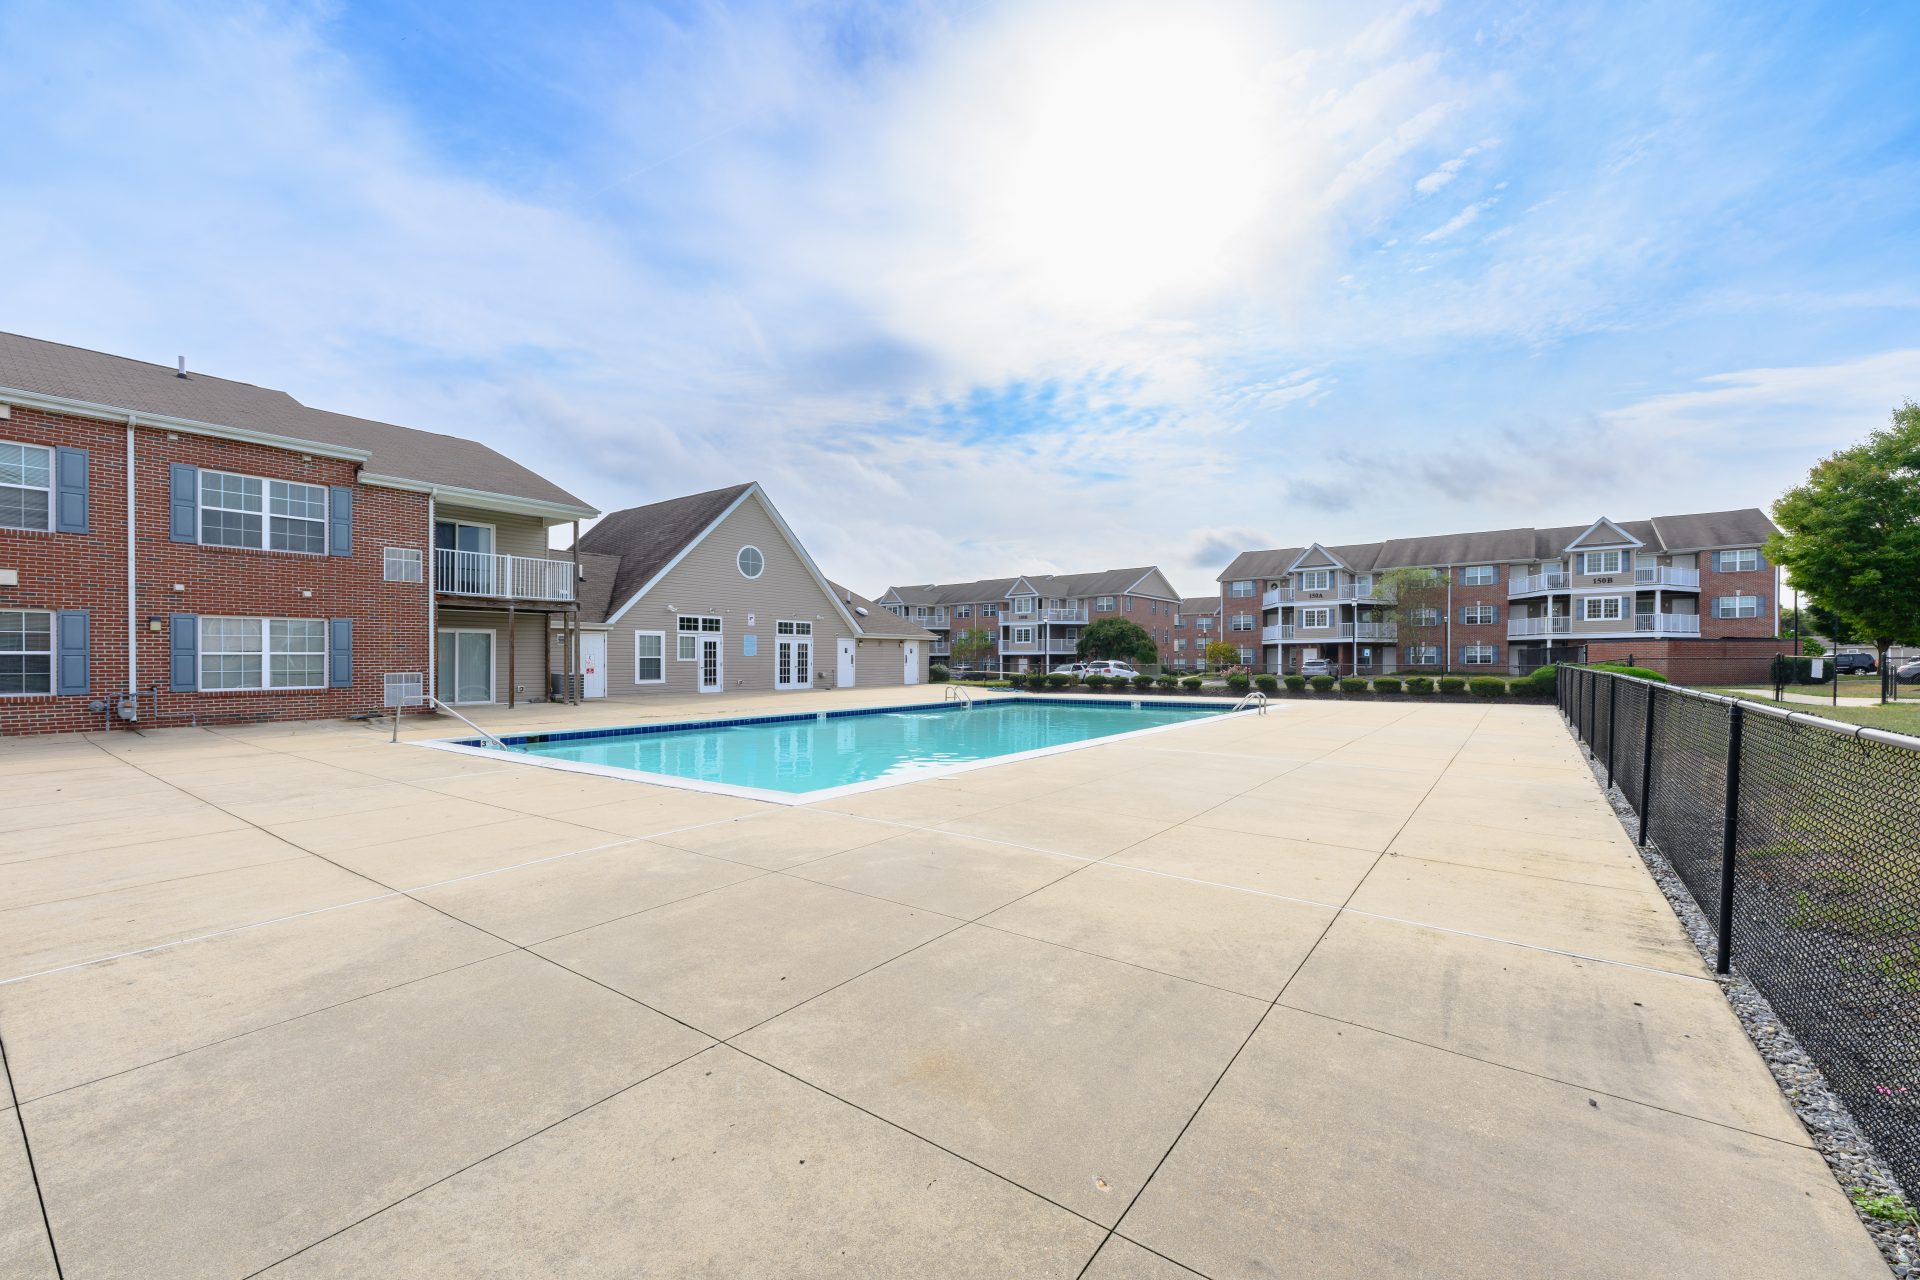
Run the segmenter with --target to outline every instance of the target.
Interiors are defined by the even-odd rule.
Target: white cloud
[[[1463,229],[1478,219],[1480,215],[1498,202],[1494,197],[1464,207],[1445,223],[1420,237],[1423,243],[1439,241],[1446,238]]]

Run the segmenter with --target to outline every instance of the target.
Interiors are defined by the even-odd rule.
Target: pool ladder
[[[945,689],[943,696],[943,701],[963,701],[967,710],[973,709],[974,704],[974,697],[970,689],[960,686],[949,684]]]
[[[1231,710],[1236,712],[1242,710],[1253,709],[1260,715],[1266,715],[1268,700],[1264,692],[1256,690],[1245,694],[1234,706]]]
[[[409,700],[408,705],[425,705],[451,715],[501,751],[523,751],[523,748],[510,747],[493,734],[477,725],[455,709],[429,694],[422,694],[415,700]],[[395,706],[393,718],[392,741],[397,743],[402,707]]]

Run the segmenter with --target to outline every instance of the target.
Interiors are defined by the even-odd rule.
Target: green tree
[[[1231,667],[1239,664],[1239,651],[1237,647],[1223,640],[1213,640],[1206,645],[1204,655],[1208,666],[1215,670]]]
[[[1887,650],[1894,644],[1920,639],[1920,429],[1920,404],[1908,401],[1893,413],[1890,426],[1873,432],[1863,443],[1830,455],[1814,467],[1805,483],[1790,490],[1774,504],[1773,517],[1782,532],[1769,539],[1765,552],[1773,562],[1786,568],[1813,608],[1829,610],[1876,648],[1882,673],[1882,699],[1886,697]]]
[[[1396,651],[1400,656],[1399,665],[1405,667],[1408,648],[1438,642],[1443,633],[1445,606],[1444,579],[1428,568],[1392,568],[1378,575],[1374,585],[1374,613],[1377,618],[1383,613],[1396,627]],[[1425,621],[1430,612],[1433,621]]]
[[[1115,659],[1126,660],[1143,665],[1158,662],[1158,648],[1149,633],[1138,624],[1124,618],[1104,618],[1083,629],[1077,644],[1077,654],[1083,660]]]
[[[972,628],[960,631],[952,637],[950,651],[956,662],[970,666],[977,665],[993,655],[997,646],[994,634],[986,629]]]

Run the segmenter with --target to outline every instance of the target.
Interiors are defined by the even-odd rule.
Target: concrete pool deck
[[[1281,702],[1265,717],[1242,717],[816,804],[786,807],[395,746],[373,728],[324,722],[0,742],[0,1025],[15,1097],[0,1097],[0,1276],[53,1276],[40,1200],[66,1276],[959,1276],[1162,1280],[1190,1276],[1885,1277],[1886,1267],[1681,931],[1550,707]],[[499,732],[791,709],[789,697],[492,709],[475,718]],[[934,688],[812,695],[816,708],[941,697]],[[453,736],[445,721],[407,726],[408,737]]]

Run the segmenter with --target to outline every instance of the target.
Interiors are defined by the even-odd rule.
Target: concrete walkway
[[[314,724],[0,743],[0,1026],[18,1110],[0,1097],[0,1276],[53,1275],[40,1197],[67,1277],[1047,1277],[1142,1280],[1182,1277],[1885,1277],[1884,1266],[1629,845],[1550,708],[1286,703],[1273,712],[793,809],[395,746],[371,728]],[[631,706],[520,709],[492,727],[630,721]],[[696,710],[728,715],[791,699],[727,699]],[[897,691],[814,698],[899,701]]]
[[[1881,705],[1879,697],[1843,696],[1836,699],[1830,694],[1817,694],[1789,691],[1782,692],[1782,699],[1787,702],[1817,706],[1872,707]],[[1770,687],[1760,688],[1743,688],[1732,691],[1743,696],[1769,701],[1774,700],[1774,690]]]

